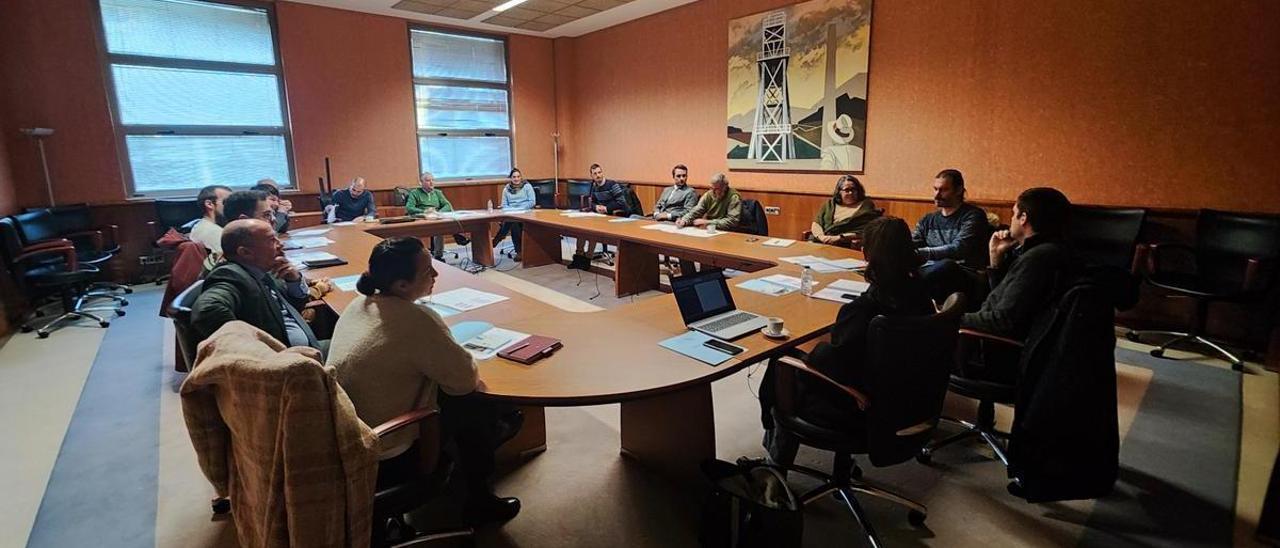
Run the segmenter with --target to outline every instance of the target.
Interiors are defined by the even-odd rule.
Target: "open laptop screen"
[[[672,278],[671,285],[684,321],[687,325],[703,319],[734,310],[735,306],[721,270],[712,270],[694,274]]]

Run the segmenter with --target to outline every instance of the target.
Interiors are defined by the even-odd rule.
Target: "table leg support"
[[[533,223],[524,223],[522,239],[522,258],[524,267],[529,268],[558,263],[561,258],[561,237],[558,231]]]
[[[495,266],[495,260],[491,241],[492,237],[491,224],[488,222],[475,223],[471,228],[470,231],[472,254],[472,260],[476,263],[489,267]]]
[[[620,297],[642,293],[649,290],[656,290],[659,286],[658,250],[646,246],[625,241],[619,242],[617,258],[615,266],[615,282],[616,296]]]
[[[546,451],[546,427],[544,407],[520,406],[524,416],[523,426],[518,434],[498,448],[495,459],[499,462],[519,462]]]
[[[699,477],[699,465],[703,460],[715,457],[715,433],[711,389],[709,383],[701,383],[691,387],[647,398],[623,402],[621,406],[621,453],[679,481],[690,480]]]

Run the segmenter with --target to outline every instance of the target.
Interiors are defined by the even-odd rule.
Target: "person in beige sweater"
[[[356,288],[362,294],[349,304],[336,324],[327,363],[335,368],[338,382],[350,397],[361,420],[375,425],[419,407],[439,407],[445,440],[454,440],[468,488],[466,512],[469,521],[477,523],[511,520],[520,510],[519,499],[494,496],[490,481],[501,428],[498,404],[474,396],[473,391],[483,388],[473,357],[452,338],[448,327],[436,312],[414,301],[431,293],[437,275],[428,250],[419,239],[399,237],[382,241],[372,250],[367,271],[361,275]],[[381,446],[380,476],[395,477],[413,469],[416,458],[414,431],[402,436],[389,436]]]

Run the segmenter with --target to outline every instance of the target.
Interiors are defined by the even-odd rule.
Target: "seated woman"
[[[531,209],[536,207],[536,198],[532,185],[526,184],[519,169],[514,167],[509,174],[509,183],[503,187],[501,205],[502,209]],[[492,246],[496,247],[510,232],[515,253],[514,261],[521,262],[522,235],[522,223],[515,221],[507,221],[502,223],[499,230],[492,240]]]
[[[820,342],[809,355],[801,358],[812,368],[851,388],[865,391],[865,378],[862,366],[865,356],[868,326],[877,315],[896,316],[931,315],[935,310],[924,285],[916,274],[920,261],[912,248],[910,231],[902,218],[886,217],[868,222],[864,231],[864,251],[867,262],[866,279],[871,285],[862,295],[841,307],[831,331],[830,342]],[[850,415],[847,396],[826,386],[809,386],[801,380],[802,399],[799,406],[805,418],[819,424],[840,425],[858,417]],[[772,409],[775,402],[773,368],[786,366],[770,364],[760,387],[761,418],[765,431],[764,444],[775,464],[792,464],[798,448],[798,442],[786,432],[774,429]]]
[[[872,200],[866,198],[866,192],[860,181],[852,175],[844,175],[838,181],[832,199],[824,203],[811,224],[809,239],[814,242],[849,247],[856,247],[860,244],[862,229],[871,221],[881,216],[881,212],[876,209]]]
[[[521,503],[515,498],[496,498],[489,483],[501,428],[498,405],[478,398],[472,393],[482,387],[473,357],[451,338],[450,330],[436,312],[414,301],[431,293],[436,276],[431,257],[420,239],[394,236],[377,244],[370,255],[368,270],[361,275],[356,288],[361,294],[346,307],[335,327],[327,363],[335,368],[337,380],[348,394],[361,420],[370,425],[378,424],[422,406],[439,407],[444,440],[454,440],[468,489],[466,513],[470,522],[508,521],[518,513]],[[409,474],[416,466],[416,429],[406,429],[382,440],[379,482]]]

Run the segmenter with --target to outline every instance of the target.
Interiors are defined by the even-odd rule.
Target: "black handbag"
[[[701,545],[708,548],[784,548],[801,546],[803,530],[803,509],[797,498],[786,483],[784,473],[780,468],[763,462],[743,459],[736,464],[714,459],[705,461],[701,466],[703,473],[712,485],[712,491],[704,508],[700,537]]]

